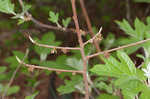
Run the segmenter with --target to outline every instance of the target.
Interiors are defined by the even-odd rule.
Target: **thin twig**
[[[61,72],[65,72],[78,73],[82,74],[83,72],[83,71],[69,70],[58,69],[46,67],[45,66],[41,66],[35,65],[27,64],[22,61],[16,56],[17,61],[21,64],[22,64],[27,67],[33,69],[39,69],[52,71]]]
[[[88,60],[90,58],[92,58],[101,54],[103,54],[111,52],[122,49],[127,48],[129,47],[138,45],[144,43],[148,41],[150,41],[150,37],[149,39],[144,40],[133,43],[126,45],[125,45],[115,48],[101,52],[100,52],[87,56]]]
[[[99,31],[95,36],[88,40],[89,41],[84,42],[84,46],[89,43],[93,43],[93,42],[96,38],[97,37],[101,34],[102,28],[102,26]]]
[[[81,34],[78,21],[76,9],[75,0],[71,0],[73,15],[73,17],[76,29],[77,33],[78,41],[80,46],[80,50],[83,62],[83,70],[84,74],[83,72],[83,77],[85,88],[85,99],[89,99],[89,92],[88,85],[89,87],[88,83],[87,72],[88,74],[87,69],[87,59],[85,55],[84,48],[84,44],[82,38],[82,34]]]
[[[84,17],[85,17],[86,23],[88,27],[89,33],[90,31],[90,36],[93,37],[94,37],[94,33],[92,29],[92,27],[89,16],[88,15],[84,2],[84,0],[80,0],[80,3]],[[93,42],[96,48],[97,52],[100,52],[102,50],[99,48],[99,44],[95,39],[94,42]]]
[[[2,96],[2,99],[5,99],[5,97],[9,88],[13,82],[17,73],[21,67],[22,65],[23,64],[19,64],[16,69],[13,73],[11,78],[7,86],[6,87]],[[25,56],[24,56],[22,60],[23,62],[28,55],[29,51],[29,50],[27,48]]]
[[[28,35],[29,38],[32,43],[38,46],[48,48],[58,49],[62,49],[63,51],[63,49],[70,50],[80,50],[80,48],[76,47],[60,47],[54,46],[43,44],[37,43],[39,42],[34,41],[30,35]]]
[[[76,30],[72,28],[65,28],[51,25],[47,24],[45,24],[41,22],[36,19],[27,11],[26,13],[26,17],[30,18],[28,19],[30,20],[37,25],[41,27],[49,29],[62,31],[65,32],[69,32],[76,33]],[[22,8],[23,10],[24,5],[22,0],[18,0],[20,5]],[[89,31],[79,30],[85,33],[89,33],[87,32]]]

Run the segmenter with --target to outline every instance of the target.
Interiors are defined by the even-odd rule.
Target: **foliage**
[[[4,13],[16,15],[16,13],[14,11],[14,4],[12,4],[10,0],[0,0],[0,12],[3,12]]]
[[[57,13],[55,14],[54,12],[50,11],[49,14],[49,21],[53,22],[54,23],[58,23],[59,17],[59,13]]]
[[[44,34],[41,39],[42,40],[40,40],[36,38],[36,42],[43,44],[55,46],[57,46],[61,44],[61,42],[55,41],[55,34],[54,36],[53,32],[49,32],[45,34]],[[36,45],[35,45],[34,49],[37,54],[40,55],[40,60],[42,61],[46,60],[47,56],[53,51],[56,49],[52,49],[40,47]]]
[[[93,72],[97,74],[102,76],[106,76],[115,78],[114,85],[119,88],[122,89],[122,93],[124,97],[124,99],[132,99],[140,92],[147,87],[144,82],[146,80],[143,72],[142,71],[142,70],[136,68],[134,64],[125,52],[121,51],[117,51],[117,56],[119,60],[119,61],[115,58],[112,56],[111,56],[107,59],[103,60],[105,61],[105,64],[99,64],[94,66],[91,70]],[[107,85],[105,83],[101,83],[103,87],[107,90]]]
[[[24,98],[26,99],[35,99],[35,97],[40,93],[36,92],[32,94],[33,95],[27,96]]]
[[[112,95],[108,94],[102,94],[96,99],[119,99],[119,97],[117,96]]]
[[[80,76],[73,76],[72,75],[71,80],[65,80],[65,85],[60,86],[57,90],[58,90],[58,92],[62,93],[60,94],[65,94],[73,92],[76,90],[80,91],[81,93],[85,93],[84,90],[83,86],[82,77]]]
[[[71,20],[71,18],[69,17],[67,18],[62,20],[63,25],[66,29],[67,28]]]
[[[19,86],[12,86],[10,87],[9,87],[7,92],[7,96],[17,93],[20,89]],[[0,83],[0,92],[3,93],[7,87],[8,86],[1,85]]]
[[[8,86],[2,83],[0,83],[0,93],[3,94],[5,91],[6,88],[8,88],[8,90],[6,94],[8,96],[17,93],[20,90],[20,87],[16,85],[14,85],[8,88]],[[0,73],[1,75],[0,75],[0,81],[7,80],[8,79],[9,75],[5,73],[7,68],[3,66],[0,67]],[[4,73],[5,73],[5,74]]]
[[[141,3],[150,3],[150,0],[134,0],[134,2]]]
[[[150,87],[149,89],[150,83],[150,76],[149,78],[150,72],[150,42],[148,42],[143,44],[128,48],[126,48],[122,51],[118,51],[112,54],[107,58],[103,58],[104,64],[100,64],[99,60],[95,59],[87,61],[88,71],[87,71],[89,87],[89,91],[94,94],[95,88],[101,91],[105,91],[100,95],[98,95],[97,99],[119,99],[118,91],[120,91],[119,95],[123,95],[124,99],[135,99],[136,96],[140,99],[149,99]],[[38,55],[34,57],[30,56],[24,59],[25,53],[18,51],[13,51],[5,60],[9,65],[8,72],[6,66],[0,66],[0,81],[3,81],[0,84],[0,91],[2,95],[7,87],[8,89],[7,96],[12,95],[20,91],[20,87],[17,85],[15,85],[8,87],[5,82],[7,82],[10,78],[12,74],[20,64],[17,61],[15,56],[17,56],[26,63],[30,63],[40,65],[47,67],[58,69],[69,70],[83,70],[83,61],[81,57],[81,53],[78,51],[67,51],[70,53],[65,55],[60,54],[53,60],[49,60],[48,57],[50,55],[54,56],[60,51],[54,48],[53,49],[41,47],[34,45],[32,49],[32,47],[30,49],[33,53]],[[100,46],[103,46],[102,50],[107,50],[114,47],[132,43],[146,39],[150,38],[150,17],[146,17],[146,24],[138,18],[134,19],[133,26],[125,19],[121,21],[116,21],[121,30],[123,30],[126,36],[117,38],[114,33],[109,32],[102,41]],[[84,85],[82,76],[75,73],[64,73],[58,72],[58,77],[64,81],[63,85],[58,86],[57,90],[61,95],[68,94],[73,92],[77,92],[81,94],[85,94]],[[10,0],[0,0],[0,12],[13,15],[11,19],[17,19],[19,23],[16,23],[22,27],[27,27],[24,29],[28,29],[26,24],[22,24],[25,22],[31,20],[30,17],[27,17],[27,11],[31,10],[32,13],[35,13],[33,9],[37,8],[33,5],[25,4],[22,5],[22,9],[19,13],[15,7],[17,7],[17,4],[14,5]],[[41,79],[37,80],[38,76],[43,73],[50,75],[52,71],[45,71],[45,70],[29,72],[27,68],[22,66],[20,72],[17,72],[26,76],[27,87],[32,87],[31,90],[32,93],[28,96],[25,97],[25,99],[34,99],[40,93],[35,88],[41,83]],[[48,15],[49,14],[48,20],[53,23],[57,25],[55,28],[65,30],[69,27],[72,18],[63,16],[66,11],[61,11],[58,13],[53,12],[55,7],[46,6],[41,8],[44,13]],[[37,43],[49,45],[54,46],[59,46],[64,42],[57,41],[54,32],[49,31],[43,34],[39,34],[42,38],[33,38]],[[136,52],[139,48],[143,48],[144,55],[138,54],[137,53],[137,57],[143,59],[143,63],[141,63],[136,69],[136,64],[132,61],[128,55]],[[96,51],[93,44],[87,44],[84,49],[85,55],[90,55]],[[113,19],[112,14],[102,16],[102,18],[106,23],[110,23],[110,20]],[[7,27],[11,29],[12,24],[2,21],[1,23],[2,27]],[[101,11],[105,9],[104,4],[109,2],[108,0],[102,0],[100,5]],[[150,0],[132,0],[136,3],[150,3]],[[52,0],[49,2],[59,2],[63,3],[69,2],[66,0],[56,1]],[[9,45],[13,45],[15,43],[10,40],[4,42]],[[84,39],[89,40],[90,38],[89,33]],[[98,33],[96,27],[93,28],[94,33]],[[16,38],[19,38],[22,43],[23,41],[20,35]],[[113,8],[114,3],[113,3],[109,8]],[[39,31],[45,31],[43,28]],[[91,3],[97,1],[92,0]],[[12,35],[15,38],[16,34]],[[94,66],[91,70],[91,66],[94,65]],[[16,45],[20,46],[17,42]],[[61,19],[62,16],[65,19]],[[41,58],[38,60],[38,56]],[[99,64],[95,65],[95,63],[99,63]],[[91,78],[95,80],[93,82]],[[121,4],[125,4],[124,0],[123,3]],[[47,2],[49,0],[44,0]],[[92,87],[94,90],[91,90]]]
[[[147,23],[147,25],[144,24],[144,22],[140,21],[137,17],[134,22],[134,28],[136,29],[133,29],[129,23],[128,23],[124,18],[122,22],[118,21],[115,22],[119,25],[119,26],[125,33],[126,34],[129,36],[125,38],[123,37],[121,37],[115,42],[119,43],[117,45],[127,44],[132,43],[143,40],[143,39],[148,38],[150,37],[149,32],[149,28],[150,24],[149,19],[150,21],[150,17],[147,17],[146,21]],[[127,48],[124,50],[129,54],[130,54],[134,52],[141,47],[142,47],[146,50],[148,51],[149,50],[149,46],[147,45],[150,43],[147,43],[139,45],[133,47]]]
[[[6,62],[10,64],[10,68],[13,70],[15,70],[19,64],[17,60],[16,61],[16,56],[20,58],[22,60],[23,60],[23,58],[26,63],[28,63],[28,58],[26,58],[24,59],[24,58],[25,54],[23,52],[17,51],[13,51],[13,56],[7,57],[5,60]],[[25,72],[23,73],[27,74],[27,69],[25,68],[20,69],[23,71],[21,72]],[[12,73],[12,72],[11,71],[11,73]]]

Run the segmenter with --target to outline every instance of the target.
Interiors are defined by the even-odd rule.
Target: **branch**
[[[90,58],[92,58],[101,54],[103,54],[111,52],[122,49],[127,48],[129,47],[138,45],[144,43],[148,41],[150,41],[150,37],[149,39],[144,40],[133,43],[126,45],[125,45],[115,48],[101,52],[100,52],[87,56],[88,60]]]
[[[41,27],[50,29],[57,30],[65,32],[69,32],[76,33],[77,31],[75,29],[71,28],[58,27],[56,26],[45,24],[37,20],[28,12],[26,12],[26,16],[28,19],[29,20],[30,20],[34,23]],[[23,1],[21,0],[19,0],[19,3],[22,8],[24,7]],[[83,34],[88,33],[88,31],[81,30],[79,30],[83,32]]]
[[[30,35],[28,35],[29,38],[32,43],[38,46],[48,48],[58,49],[67,50],[80,50],[80,48],[79,48],[75,47],[77,48],[73,47],[62,47],[52,46],[44,44],[36,43],[38,42],[34,41]]]
[[[22,64],[27,67],[33,69],[37,68],[36,69],[46,70],[60,72],[65,72],[78,73],[82,74],[83,72],[83,71],[69,70],[58,69],[45,67],[43,66],[39,66],[35,65],[27,64],[22,61],[16,56],[17,61],[21,64]]]
[[[88,15],[84,2],[84,0],[80,0],[80,5],[82,9],[83,14],[85,18],[87,26],[88,26],[88,29],[90,33],[91,38],[92,37],[94,37],[94,33],[92,29],[92,27],[89,16]],[[95,39],[93,42],[97,50],[97,52],[100,52],[102,50],[99,48],[99,44]]]
[[[101,35],[102,27],[101,27],[98,33],[90,39],[84,43],[84,46],[89,43],[93,43],[94,40],[100,35]]]
[[[2,99],[5,99],[5,97],[9,88],[13,82],[17,73],[21,67],[23,65],[19,64],[16,69],[13,73],[11,78],[7,86],[4,91],[3,96],[2,94]],[[22,61],[24,61],[27,56],[28,56],[29,50],[27,48],[26,52],[25,56],[24,56]]]
[[[80,46],[80,50],[83,62],[83,77],[85,88],[85,99],[89,99],[90,94],[89,96],[89,90],[88,85],[89,87],[88,82],[87,72],[88,74],[87,69],[87,59],[85,55],[84,48],[84,44],[82,38],[82,34],[81,34],[79,25],[77,15],[76,9],[75,0],[71,0],[72,5],[73,17],[76,29],[77,33],[78,41]]]

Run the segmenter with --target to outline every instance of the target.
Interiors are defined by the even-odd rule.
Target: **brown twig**
[[[76,33],[77,31],[75,29],[71,28],[67,28],[55,26],[47,24],[45,24],[37,20],[28,12],[26,12],[26,17],[30,19],[28,20],[30,20],[34,23],[41,27],[50,29],[55,30],[57,30],[65,32],[69,32]],[[22,0],[18,0],[21,7],[22,7],[23,9],[24,5]],[[88,33],[88,31],[80,30],[81,31],[84,33]]]
[[[80,0],[80,3],[82,10],[84,16],[88,27],[89,33],[90,31],[90,36],[93,37],[94,37],[94,33],[92,29],[92,27],[89,16],[88,15],[85,7],[84,0]],[[94,42],[93,42],[96,48],[97,52],[100,52],[102,50],[99,48],[99,44],[95,39]]]
[[[85,99],[89,99],[89,94],[88,85],[87,70],[87,59],[85,55],[84,48],[84,44],[82,40],[82,35],[80,31],[78,20],[77,15],[75,3],[75,0],[71,0],[73,15],[73,17],[76,29],[78,38],[78,41],[80,46],[80,50],[83,62],[83,70],[84,74],[83,72],[83,78],[85,86],[85,93],[86,91],[85,95]]]
[[[65,72],[78,73],[82,74],[83,72],[83,71],[69,70],[58,69],[46,67],[44,66],[39,66],[35,65],[27,64],[22,61],[16,56],[17,61],[21,64],[22,64],[27,67],[30,68],[35,69],[39,69],[52,71],[61,72]]]
[[[19,64],[16,69],[13,73],[11,78],[7,86],[6,87],[2,96],[2,99],[5,99],[5,97],[9,88],[13,82],[17,73],[21,67],[22,65],[23,64]],[[29,50],[27,48],[26,52],[25,56],[24,56],[22,61],[24,61],[27,56],[28,56]]]
[[[90,58],[92,58],[101,54],[103,54],[111,52],[122,49],[127,48],[129,47],[138,45],[144,43],[148,41],[150,41],[150,37],[149,39],[144,40],[133,43],[126,45],[125,45],[115,48],[101,52],[100,52],[87,56],[88,60]]]
[[[76,47],[60,47],[54,46],[43,44],[37,43],[39,42],[34,41],[30,35],[28,35],[29,38],[32,43],[38,46],[47,48],[60,49],[64,50],[62,49],[66,50],[64,49],[69,50],[80,50],[80,48]]]
[[[93,42],[96,38],[96,36],[97,38],[100,34],[101,36],[102,26],[99,31],[95,36],[88,40],[89,41],[84,42],[84,46],[89,43],[93,43]]]

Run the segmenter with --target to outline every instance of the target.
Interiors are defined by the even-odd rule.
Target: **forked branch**
[[[87,59],[85,55],[84,48],[84,44],[82,38],[82,34],[81,34],[79,25],[77,15],[76,9],[75,0],[71,0],[72,5],[73,17],[76,29],[77,33],[78,40],[80,47],[80,52],[82,57],[83,63],[83,70],[84,74],[83,72],[83,77],[85,88],[85,99],[89,99],[89,88],[88,81],[87,72],[88,74],[87,69]]]
[[[63,31],[64,32],[68,32],[77,33],[76,29],[71,28],[67,28],[59,27],[47,24],[45,24],[41,22],[36,19],[27,11],[26,14],[26,18],[27,16],[28,20],[30,20],[37,25],[44,28],[55,30]],[[22,0],[18,0],[20,5],[22,8],[23,10],[24,5]],[[83,30],[79,30],[82,31],[84,33],[88,33],[88,31]]]
[[[102,27],[101,27],[98,33],[90,39],[84,43],[84,46],[89,43],[93,43],[95,41],[93,40],[97,40],[96,39],[100,34],[101,36]]]

